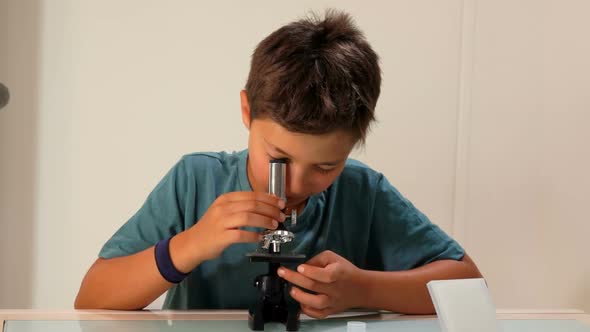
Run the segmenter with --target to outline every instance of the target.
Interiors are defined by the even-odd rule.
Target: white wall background
[[[487,278],[498,308],[577,308],[590,311],[589,219],[585,208],[590,205],[590,74],[589,1],[446,0],[249,2],[237,1],[154,1],[0,0],[0,80],[12,89],[11,105],[0,112],[0,308],[71,308],[82,277],[95,258],[103,242],[135,212],[158,180],[185,153],[208,150],[238,150],[246,147],[247,134],[239,117],[239,90],[245,85],[251,52],[259,41],[280,26],[304,15],[307,11],[335,7],[350,12],[381,57],[384,80],[377,112],[380,121],[369,138],[366,148],[354,155],[385,173],[408,198],[464,245]]]

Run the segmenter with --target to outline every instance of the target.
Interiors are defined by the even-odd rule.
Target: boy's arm
[[[107,309],[130,310],[142,309],[156,299],[167,290],[174,285],[163,278],[157,268],[154,256],[154,246],[140,252],[127,256],[108,259],[98,258],[87,273],[82,283],[74,305],[76,309]],[[198,245],[189,239],[188,230],[173,237],[170,243],[170,255],[175,266],[179,271],[185,273],[201,263],[198,258],[190,257],[187,253],[199,252]]]
[[[284,222],[285,216],[281,211],[285,205],[284,201],[267,193],[245,192],[233,192],[219,196],[199,221],[187,230],[176,234],[170,241],[170,254],[173,266],[179,271],[185,273],[193,270],[204,261],[216,258],[229,246],[234,243],[255,243],[260,241],[260,233],[241,229],[247,226],[266,229],[276,229],[279,222]],[[155,259],[154,245],[144,250],[127,256],[107,259],[98,259],[88,271],[83,281],[75,302],[75,309],[109,309],[128,310],[141,309],[153,301],[173,285],[162,277],[157,267]]]
[[[292,287],[291,296],[301,304],[303,312],[312,317],[320,318],[352,308],[360,307],[373,309],[388,310],[393,312],[411,314],[430,314],[435,312],[426,284],[431,280],[452,279],[478,278],[482,275],[472,260],[466,254],[460,261],[450,260],[439,260],[411,270],[390,272],[362,270],[358,268],[344,258],[330,251],[325,251],[316,256],[306,263],[299,266],[295,272],[284,268],[279,269],[279,275],[296,286]],[[311,290],[317,294],[310,293],[302,289]]]
[[[481,274],[477,267],[467,254],[460,261],[450,260],[439,260],[411,270],[406,271],[386,272],[361,270],[359,281],[361,287],[367,290],[365,307],[387,310],[400,313],[415,314],[431,314],[435,312],[433,304],[426,285],[431,280],[482,278]]]

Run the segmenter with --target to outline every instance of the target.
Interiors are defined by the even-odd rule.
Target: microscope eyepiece
[[[269,193],[278,197],[286,201],[286,159],[274,159],[269,162]]]

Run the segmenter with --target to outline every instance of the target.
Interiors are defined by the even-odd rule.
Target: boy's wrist
[[[359,269],[357,275],[355,279],[356,289],[360,290],[361,295],[358,298],[359,303],[356,304],[355,307],[362,308],[374,308],[374,299],[374,288],[375,280],[371,276],[372,271]]]
[[[359,273],[357,286],[361,289],[363,294],[360,297],[360,303],[359,307],[370,309],[388,310],[393,300],[389,291],[391,287],[391,283],[395,281],[396,284],[402,276],[395,272],[389,272],[366,270],[361,269]]]
[[[175,284],[179,283],[187,277],[191,273],[187,273],[179,271],[174,263],[171,258],[170,251],[170,242],[172,237],[165,239],[161,240],[155,245],[154,252],[155,259],[158,270],[163,278],[169,282]]]
[[[203,260],[198,253],[200,252],[197,241],[192,241],[188,230],[175,235],[170,241],[170,255],[175,267],[182,273],[188,273],[195,269]]]

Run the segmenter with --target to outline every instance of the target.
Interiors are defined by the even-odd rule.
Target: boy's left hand
[[[303,313],[315,318],[324,318],[328,316],[351,308],[363,306],[367,291],[361,285],[360,279],[363,271],[347,260],[331,251],[324,251],[314,257],[304,264],[299,265],[296,272],[283,267],[278,269],[278,274],[293,285],[290,293],[293,298],[300,303]],[[302,288],[318,293],[314,294],[304,291]]]

